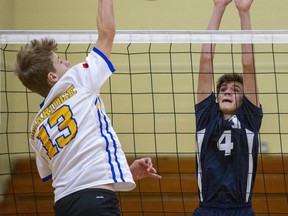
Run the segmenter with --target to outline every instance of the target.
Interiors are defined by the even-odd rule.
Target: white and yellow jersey
[[[116,191],[123,191],[132,190],[135,186],[130,169],[118,138],[105,111],[103,104],[99,96],[100,88],[115,70],[112,64],[106,56],[99,49],[94,48],[87,57],[85,63],[78,64],[67,71],[53,87],[44,102],[42,107],[33,122],[30,143],[36,154],[36,160],[39,173],[43,181],[52,178],[55,191],[55,202],[61,198],[77,191],[99,185],[114,183]]]

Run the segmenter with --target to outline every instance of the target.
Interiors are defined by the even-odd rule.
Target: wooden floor
[[[123,216],[187,216],[198,206],[197,186],[195,172],[195,158],[184,156],[172,157],[162,156],[153,159],[153,163],[163,178],[161,180],[149,179],[144,179],[137,182],[137,187],[132,191],[118,193],[120,201],[121,210]],[[4,202],[0,202],[0,215],[53,215],[53,191],[50,181],[43,183],[39,178],[35,164],[35,161],[25,160],[20,160],[15,166],[10,181],[7,182]],[[288,155],[268,155],[264,156],[260,155],[258,162],[258,171],[255,184],[253,198],[253,207],[257,216],[288,216]],[[128,158],[129,163],[134,159]]]

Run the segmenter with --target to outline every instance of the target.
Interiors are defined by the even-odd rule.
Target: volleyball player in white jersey
[[[261,107],[258,100],[258,95],[254,61],[253,48],[253,44],[242,44],[242,58],[243,74],[224,74],[218,79],[216,95],[213,91],[213,61],[215,50],[215,44],[203,44],[200,62],[200,67],[198,85],[198,103],[195,107],[196,117],[197,141],[197,173],[200,204],[192,216],[255,216],[252,207],[252,195],[256,172],[257,165],[258,143],[258,135],[260,128],[263,115]],[[213,12],[208,26],[208,30],[218,30],[226,7],[232,0],[214,0]],[[250,13],[250,8],[253,0],[234,0],[239,13],[242,30],[251,30]]]
[[[39,173],[43,181],[52,178],[55,195],[55,202],[54,209],[56,215],[86,215],[113,216],[120,215],[118,199],[115,191],[125,191],[132,190],[135,186],[135,181],[145,177],[162,178],[156,172],[149,157],[136,160],[129,166],[116,134],[106,113],[99,95],[101,87],[115,70],[109,59],[115,34],[115,26],[112,0],[99,0],[97,20],[98,36],[95,46],[82,63],[70,68],[68,61],[60,59],[56,53],[57,45],[55,41],[51,39],[33,40],[29,45],[22,47],[17,56],[16,72],[19,78],[27,88],[45,97],[40,109],[32,124],[30,143],[36,154],[36,160]]]

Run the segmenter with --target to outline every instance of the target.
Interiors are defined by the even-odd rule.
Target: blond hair
[[[15,68],[15,71],[18,77],[23,84],[25,86],[32,91],[44,97],[47,96],[51,88],[47,81],[47,76],[49,72],[56,72],[53,66],[52,57],[53,52],[57,52],[57,44],[54,39],[49,39],[45,38],[40,40],[33,40],[27,45],[21,48],[17,55],[17,60]]]

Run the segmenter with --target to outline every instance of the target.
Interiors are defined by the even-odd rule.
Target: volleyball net
[[[196,151],[195,136],[195,115],[194,111],[201,49],[202,43],[217,43],[213,64],[215,80],[224,73],[242,73],[241,54],[241,43],[253,43],[260,101],[264,112],[263,122],[261,127],[257,177],[254,188],[253,206],[257,215],[288,215],[288,100],[288,31],[117,31],[111,56],[111,60],[117,70],[100,90],[106,110],[118,135],[129,162],[137,158],[148,156],[152,157],[154,165],[163,178],[159,180],[144,179],[138,182],[134,191],[119,193],[120,204],[122,215],[174,215],[189,215],[198,205],[197,185],[195,170],[195,155]],[[14,73],[16,54],[20,47],[35,39],[46,37],[54,38],[59,44],[57,53],[60,57],[69,61],[71,65],[84,61],[87,54],[93,47],[97,36],[97,31],[0,31],[1,99],[0,188],[0,215],[19,214],[31,214],[46,215],[53,214],[53,191],[49,183],[41,183],[35,166],[34,155],[28,141],[31,123],[38,111],[43,98],[28,90],[22,85]]]

